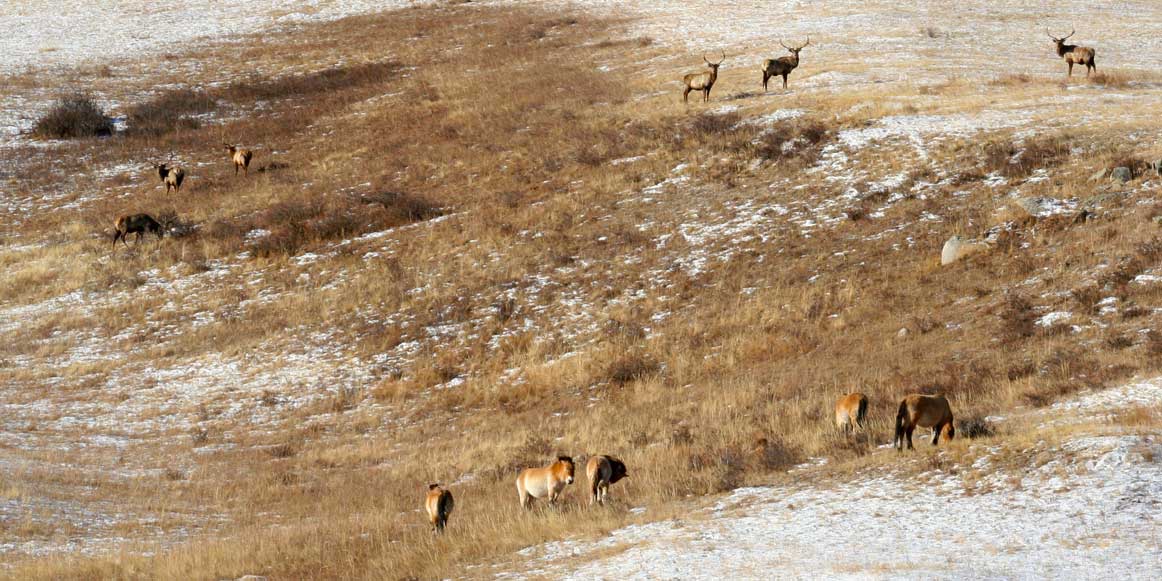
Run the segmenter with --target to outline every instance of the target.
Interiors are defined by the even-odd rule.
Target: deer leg
[[[782,75],[783,81],[783,88],[787,90],[787,86],[788,78],[787,73]]]
[[[765,71],[764,70],[763,77],[763,84],[764,92],[768,92],[768,83],[770,75]]]
[[[1067,61],[1068,66],[1068,70],[1067,77],[1071,77],[1072,73],[1072,69],[1074,64],[1073,62]]]
[[[688,95],[691,90],[691,88],[687,86],[683,93],[683,99],[684,103],[688,103]]]

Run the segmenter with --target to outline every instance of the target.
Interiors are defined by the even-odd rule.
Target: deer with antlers
[[[178,193],[184,180],[185,173],[184,169],[177,167],[169,167],[173,159],[172,152],[168,161],[164,163],[151,163],[157,172],[160,179],[165,184],[167,193],[171,191]]]
[[[767,59],[763,61],[762,71],[764,92],[768,91],[768,82],[770,78],[777,76],[781,76],[783,80],[783,88],[787,89],[788,76],[799,64],[800,59],[799,55],[800,51],[810,44],[809,35],[805,43],[797,47],[789,47],[780,40],[779,43],[792,54],[790,56],[786,56],[773,59]]]
[[[1071,77],[1073,68],[1075,64],[1081,64],[1086,66],[1086,76],[1088,77],[1091,70],[1096,74],[1095,53],[1094,49],[1087,47],[1064,44],[1066,40],[1075,34],[1075,28],[1068,36],[1061,38],[1054,37],[1046,28],[1047,35],[1056,43],[1057,54],[1065,60],[1068,66],[1068,70],[1067,77]]]
[[[228,152],[234,165],[235,175],[237,175],[239,168],[243,169],[245,174],[248,175],[248,167],[253,156],[253,152],[248,149],[239,149],[234,145],[228,144],[224,144],[225,148]]]
[[[685,85],[685,89],[683,93],[683,99],[684,103],[688,103],[688,94],[692,91],[701,91],[703,94],[703,101],[707,103],[712,86],[716,83],[719,67],[725,59],[724,51],[719,62],[715,63],[709,61],[704,54],[703,58],[710,70],[705,72],[688,74],[683,77],[683,81]]]

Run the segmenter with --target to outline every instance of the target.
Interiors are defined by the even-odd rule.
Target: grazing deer
[[[1055,42],[1058,55],[1064,58],[1068,66],[1068,70],[1067,77],[1071,77],[1074,64],[1081,64],[1086,66],[1086,76],[1088,77],[1091,70],[1096,74],[1095,53],[1094,49],[1087,47],[1064,44],[1066,40],[1075,34],[1075,28],[1068,36],[1061,38],[1056,38],[1046,30],[1050,38]]]
[[[764,93],[767,91],[769,79],[776,76],[781,76],[783,80],[783,88],[787,89],[788,76],[799,64],[799,52],[811,43],[808,35],[807,40],[804,44],[797,47],[789,47],[780,40],[779,43],[791,53],[791,56],[786,56],[773,59],[768,59],[764,60],[762,68]]]
[[[184,169],[177,167],[168,167],[172,161],[173,155],[171,154],[170,159],[165,163],[160,164],[156,163],[151,164],[156,170],[159,177],[165,185],[168,194],[172,189],[177,194],[184,180],[185,173]]]
[[[434,483],[429,485],[429,491],[426,496],[425,505],[434,533],[442,533],[446,527],[447,521],[454,507],[454,500],[451,492],[441,487],[439,484]]]
[[[684,103],[688,103],[688,94],[692,91],[702,91],[704,103],[708,101],[710,92],[712,87],[716,81],[720,64],[725,60],[725,55],[723,51],[721,60],[716,63],[711,63],[703,54],[703,58],[710,70],[706,72],[688,74],[683,77],[685,88],[683,95]]]
[[[236,176],[240,167],[243,169],[246,175],[248,175],[248,167],[253,155],[253,151],[246,149],[239,149],[235,146],[230,144],[224,144],[226,149],[229,153],[233,162]]]
[[[115,235],[113,239],[114,248],[117,241],[120,240],[127,246],[127,235],[130,233],[136,233],[136,241],[140,242],[146,232],[154,232],[160,241],[163,237],[163,227],[158,221],[148,214],[140,213],[142,214],[126,215],[118,217],[115,223]]]

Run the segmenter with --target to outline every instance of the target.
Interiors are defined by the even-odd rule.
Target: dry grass
[[[1119,380],[1154,367],[1162,338],[1126,343],[1154,314],[1110,319],[1105,331],[1042,328],[1034,322],[1047,310],[1071,309],[1089,318],[1106,295],[1150,305],[1157,292],[1131,281],[1158,264],[1162,247],[1145,228],[1150,192],[1133,192],[1094,223],[1015,223],[995,252],[944,268],[934,266],[936,250],[950,234],[986,228],[997,198],[979,178],[994,171],[1017,182],[1046,169],[1059,195],[1090,195],[1089,164],[1115,158],[1120,133],[1102,128],[1016,139],[1008,132],[933,146],[924,167],[903,147],[867,148],[856,161],[871,176],[907,175],[894,191],[836,182],[813,170],[838,133],[899,111],[853,109],[866,95],[815,94],[806,115],[765,127],[746,120],[785,104],[738,97],[750,110],[726,113],[678,105],[679,91],[661,95],[642,63],[674,54],[621,32],[620,23],[530,10],[445,5],[313,26],[309,31],[190,54],[227,80],[201,93],[178,88],[136,107],[140,128],[107,143],[76,145],[94,163],[138,162],[174,150],[194,171],[180,197],[167,196],[154,181],[107,182],[111,190],[23,220],[14,231],[45,246],[0,254],[0,291],[17,305],[81,292],[85,307],[39,315],[10,345],[7,357],[47,363],[4,371],[0,379],[16,386],[52,385],[27,399],[64,405],[93,398],[129,407],[159,391],[123,431],[143,439],[123,455],[126,466],[153,472],[119,481],[75,474],[25,473],[7,487],[14,494],[88,485],[83,499],[113,502],[133,516],[161,515],[160,525],[123,518],[124,554],[28,559],[8,572],[22,578],[227,578],[250,573],[282,578],[425,578],[484,575],[473,564],[511,565],[513,551],[554,538],[597,535],[637,519],[627,508],[648,505],[651,520],[684,511],[690,498],[775,479],[807,457],[830,456],[840,471],[888,461],[870,445],[888,439],[895,403],[907,391],[940,391],[952,397],[965,437],[991,437],[986,415]],[[614,507],[588,511],[577,486],[557,510],[520,512],[512,482],[518,470],[560,454],[616,453],[634,476],[613,488]],[[244,360],[246,373],[312,362],[318,343],[332,365],[285,384],[170,393],[165,384],[185,377],[138,373],[162,365]],[[844,196],[850,186],[860,196],[848,219],[813,231],[789,221],[701,238],[691,229],[753,202],[769,210]],[[103,233],[111,216],[133,208],[165,213],[184,235],[110,255]],[[872,397],[870,441],[847,440],[832,427],[829,408],[835,396],[857,388]],[[427,482],[450,484],[458,502],[446,536],[432,537],[418,508]],[[223,140],[255,146],[257,171],[236,179],[221,148]],[[124,358],[84,361],[68,358],[92,333]],[[385,358],[354,382],[343,381],[346,362],[372,360],[413,344],[408,360]],[[14,177],[29,189],[46,188],[43,160],[29,155]],[[147,291],[158,275],[187,281],[184,299]],[[45,432],[61,418],[42,414],[24,428]],[[204,112],[233,112],[220,124],[189,121]],[[240,49],[258,72],[237,69],[232,56]],[[7,536],[51,536],[32,524]],[[1080,145],[1101,150],[1095,162],[1074,153]],[[86,171],[76,155],[60,171]],[[682,188],[650,188],[681,175]],[[64,455],[37,462],[93,462]]]

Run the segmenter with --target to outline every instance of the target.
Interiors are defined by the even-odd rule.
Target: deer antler
[[[1070,34],[1062,39],[1063,40],[1065,40],[1069,38],[1075,34],[1075,29],[1072,29]]]
[[[782,42],[780,38],[779,43],[780,45],[789,50],[790,50],[790,47],[789,47]]]
[[[725,59],[725,55],[724,51],[721,51],[721,57],[719,62],[713,64],[720,65]]]
[[[806,43],[800,46],[799,49],[801,50],[810,44],[810,39],[808,34],[807,38]]]

